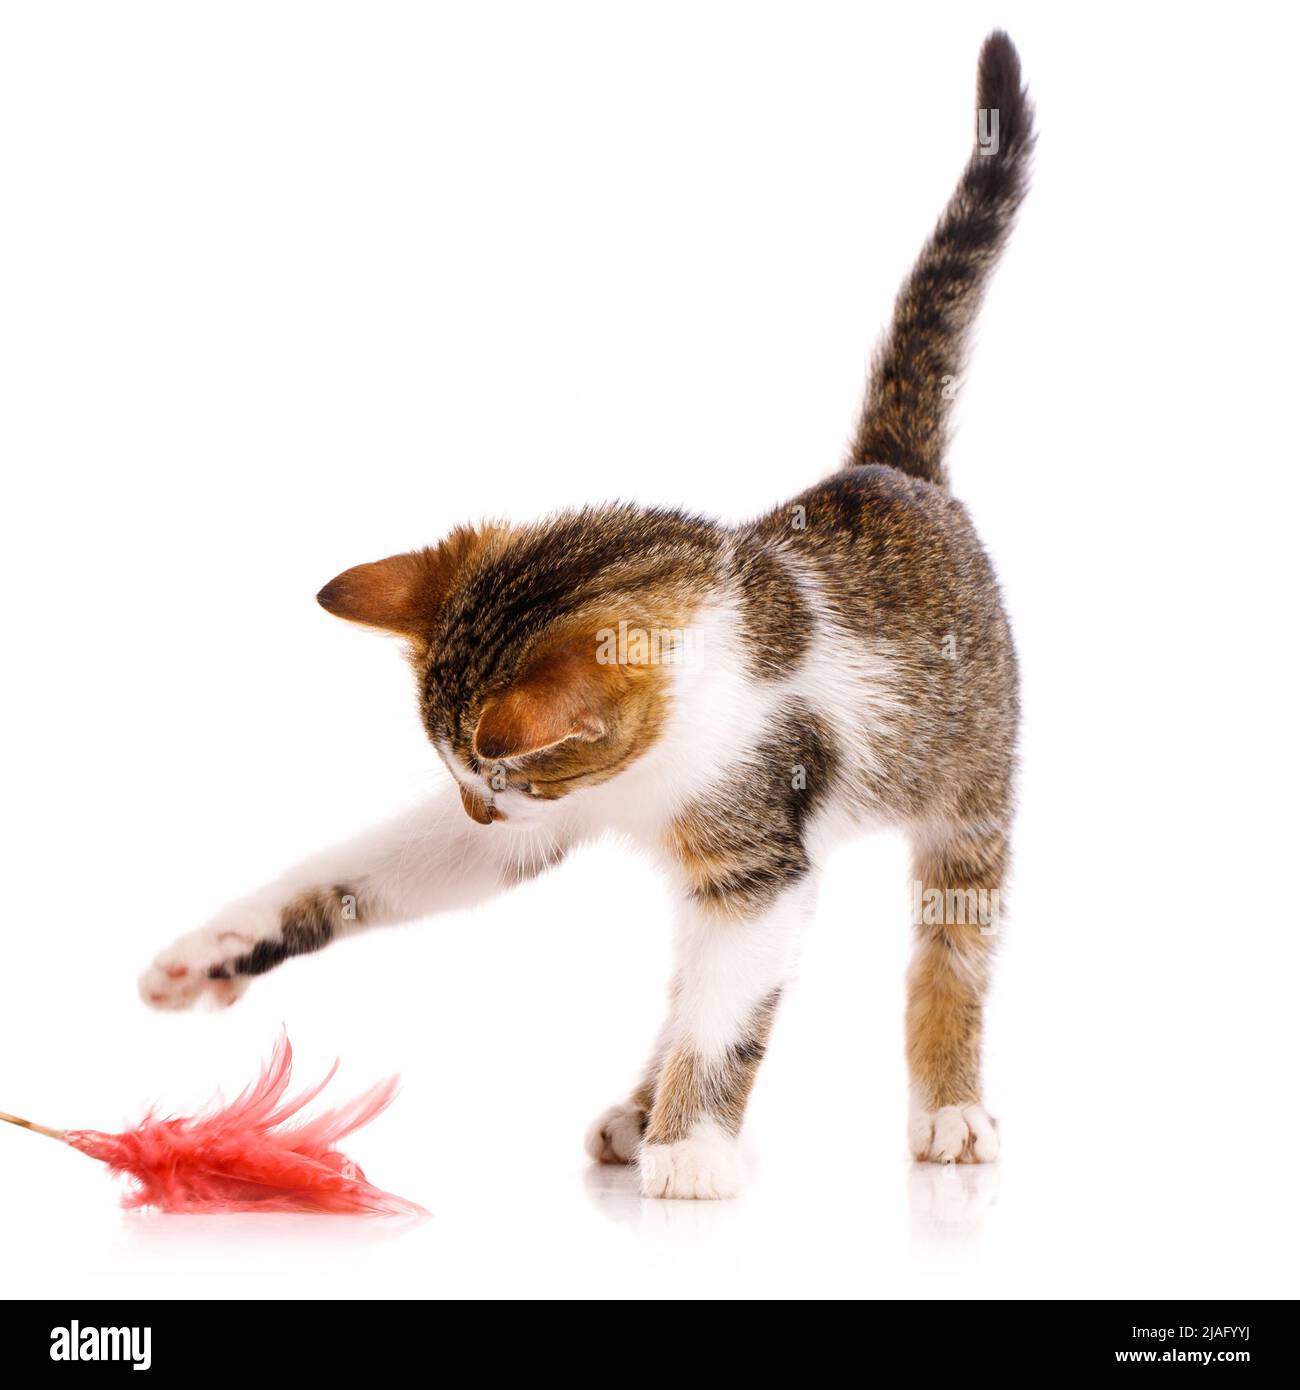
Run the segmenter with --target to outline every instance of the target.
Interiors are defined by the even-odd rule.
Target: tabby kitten
[[[348,933],[479,902],[560,862],[573,845],[614,827],[656,855],[677,888],[676,961],[667,1019],[638,1086],[592,1125],[586,1148],[599,1161],[638,1164],[643,1193],[657,1197],[716,1198],[735,1194],[742,1178],[737,1135],[829,847],[849,830],[900,823],[913,839],[917,942],[908,980],[906,1035],[912,1090],[911,1150],[918,1160],[989,1162],[999,1137],[981,1102],[981,1015],[993,941],[989,914],[1007,868],[1017,710],[1016,662],[994,575],[963,507],[950,496],[943,465],[948,409],[968,329],[1027,184],[1032,118],[1013,44],[999,31],[984,42],[978,69],[979,138],[952,199],[899,295],[845,468],[768,516],[733,529],[680,511],[598,506],[535,524],[461,527],[435,547],[355,567],[334,578],[317,597],[329,612],[406,638],[426,731],[453,776],[445,792],[396,820],[291,871],[162,952],[140,981],[143,998],[161,1008],[183,1008],[204,997],[231,1004],[255,976]]]

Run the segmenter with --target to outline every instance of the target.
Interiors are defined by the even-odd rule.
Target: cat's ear
[[[431,590],[435,567],[431,562],[434,551],[422,550],[393,556],[386,559],[356,566],[335,577],[317,594],[317,601],[329,612],[338,617],[412,637],[426,624],[433,608]]]
[[[356,566],[335,577],[316,596],[321,606],[336,616],[413,638],[426,631],[452,584],[459,568],[485,543],[489,532],[460,528],[438,546],[395,555],[379,561]]]
[[[596,642],[580,640],[533,662],[509,691],[488,701],[480,716],[473,740],[475,755],[488,761],[526,756],[575,740],[594,742],[607,733],[616,700],[617,669],[598,664]]]

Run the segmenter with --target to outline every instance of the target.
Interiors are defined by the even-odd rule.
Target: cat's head
[[[573,513],[525,528],[491,524],[457,529],[442,544],[354,567],[334,578],[317,596],[323,608],[338,616],[405,637],[419,686],[421,715],[428,735],[457,780],[467,814],[484,825],[499,819],[528,819],[562,798],[612,779],[654,746],[663,729],[671,694],[671,667],[683,658],[694,612],[716,570],[721,537],[711,524],[678,514],[614,507]]]

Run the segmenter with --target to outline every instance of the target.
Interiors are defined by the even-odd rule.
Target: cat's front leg
[[[227,907],[205,927],[182,936],[158,954],[139,980],[141,998],[160,1009],[185,1009],[203,1000],[226,1006],[235,1003],[255,977],[294,955],[320,950],[347,930],[361,926],[356,892],[346,885],[335,888],[309,888],[294,892],[272,888]]]
[[[813,888],[806,878],[786,889],[763,911],[736,913],[736,904],[694,902],[679,916],[670,1018],[663,1037],[644,1134],[637,1155],[642,1193],[647,1197],[705,1199],[733,1197],[742,1185],[743,1169],[738,1138],[748,1097],[764,1052],[780,998],[795,966],[799,933],[811,909]]]
[[[295,868],[274,883],[223,910],[203,928],[184,935],[160,952],[139,979],[141,998],[159,1009],[185,1009],[200,1001],[233,1004],[253,979],[292,957],[316,951],[347,934],[481,902],[559,862],[572,836],[558,826],[480,824],[466,817],[459,792],[448,786],[440,795],[388,823]]]
[[[595,1161],[606,1164],[629,1164],[635,1162],[648,1122],[658,1075],[663,1059],[661,1042],[656,1048],[643,1078],[627,1100],[609,1107],[589,1126],[584,1145],[587,1153]]]

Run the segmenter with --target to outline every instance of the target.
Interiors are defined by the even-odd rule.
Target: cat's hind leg
[[[981,1069],[983,1006],[998,928],[999,900],[1008,855],[1007,834],[1001,817],[927,824],[914,830],[914,879],[912,887],[915,945],[907,983],[906,1046],[912,1093],[909,1143],[918,1162],[988,1162],[997,1157],[999,1142],[996,1126],[983,1107]]]

